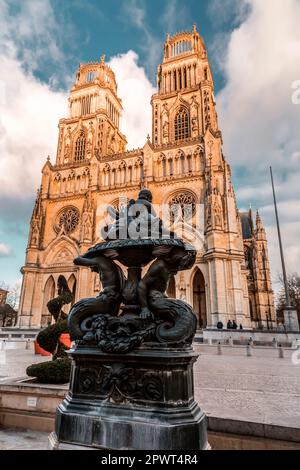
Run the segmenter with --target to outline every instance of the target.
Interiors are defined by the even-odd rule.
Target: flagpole
[[[144,153],[142,150],[141,155],[142,163],[141,167],[140,180],[140,189],[144,189],[145,187],[145,179],[144,162]]]
[[[276,220],[278,235],[280,251],[281,260],[283,276],[284,285],[285,291],[286,303],[286,307],[290,307],[291,303],[290,302],[290,297],[288,288],[288,284],[286,270],[284,256],[282,242],[278,212],[277,207],[277,203],[274,184],[272,168],[270,165],[270,171],[272,186],[274,203]]]

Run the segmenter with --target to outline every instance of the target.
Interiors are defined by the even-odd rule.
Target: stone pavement
[[[253,357],[246,357],[246,347],[222,347],[222,356],[217,355],[217,347],[196,344],[194,348],[200,355],[195,367],[195,393],[197,401],[208,416],[271,424],[296,428],[300,428],[300,365],[293,365],[291,355],[293,351],[285,350],[285,356],[282,360],[278,356],[278,350],[271,348],[253,348]],[[0,449],[23,449],[47,449],[47,433],[19,430],[0,430]],[[35,356],[32,350],[6,350],[6,364],[0,363],[0,380],[9,377],[19,377],[25,375],[26,366],[34,362],[49,360],[48,357]]]
[[[208,416],[212,416],[237,420],[248,421],[300,428],[300,365],[294,365],[291,359],[292,350],[285,350],[285,356],[282,360],[278,356],[278,350],[271,348],[253,348],[253,357],[246,357],[246,347],[222,347],[222,356],[217,355],[217,348],[213,346],[198,346],[194,349],[201,354],[195,366],[195,393],[197,401]]]
[[[0,450],[44,450],[48,449],[48,433],[27,430],[19,429],[0,429]]]
[[[19,377],[26,376],[26,367],[34,363],[42,362],[51,359],[51,356],[45,356],[35,355],[33,350],[33,346],[32,344],[30,350],[26,350],[25,348],[11,349],[0,349],[0,381],[9,378]]]

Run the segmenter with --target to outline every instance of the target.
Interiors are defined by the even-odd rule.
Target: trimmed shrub
[[[27,375],[31,377],[35,377],[39,383],[58,384],[68,383],[70,378],[71,364],[70,358],[65,358],[57,359],[52,361],[35,364],[28,367],[26,371]]]

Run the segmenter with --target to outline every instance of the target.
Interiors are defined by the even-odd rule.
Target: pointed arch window
[[[187,108],[181,107],[175,117],[175,141],[182,140],[186,139],[190,137],[189,115]]]
[[[75,148],[75,161],[83,161],[85,158],[85,149],[86,143],[84,131],[82,130],[79,136],[76,141]]]

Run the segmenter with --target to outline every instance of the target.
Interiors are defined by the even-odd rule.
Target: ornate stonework
[[[64,207],[58,214],[56,218],[56,222],[54,226],[55,231],[59,232],[63,229],[66,234],[69,234],[75,231],[79,223],[80,215],[78,209],[75,207]]]
[[[245,327],[270,326],[276,321],[265,234],[260,219],[259,226],[246,239],[231,182],[231,170],[222,153],[222,135],[218,125],[214,94],[214,85],[205,45],[195,27],[192,31],[168,36],[164,46],[164,58],[157,71],[158,90],[152,97],[152,139],[148,138],[143,148],[126,151],[126,139],[118,127],[123,107],[117,95],[117,85],[114,73],[105,63],[103,56],[99,62],[80,64],[69,98],[69,116],[59,121],[58,145],[55,165],[47,160],[42,171],[43,175],[32,217],[25,265],[22,269],[23,283],[20,306],[20,325],[40,326],[42,315],[47,314],[46,305],[56,287],[59,274],[63,274],[72,286],[76,300],[94,295],[99,286],[96,274],[83,267],[73,265],[71,260],[101,240],[99,225],[104,216],[101,209],[109,204],[117,208],[119,198],[131,199],[142,186],[151,190],[154,204],[187,203],[191,205],[190,224],[200,226],[202,237],[194,268],[175,276],[171,288],[177,298],[185,298],[198,314],[200,327],[215,326],[220,319],[225,325],[230,318]],[[204,210],[194,212],[195,205],[200,205]],[[255,260],[253,269],[249,267],[249,259]]]

